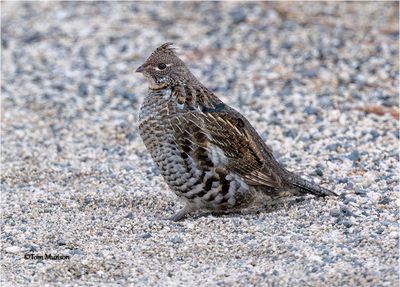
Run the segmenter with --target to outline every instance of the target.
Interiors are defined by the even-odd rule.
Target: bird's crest
[[[175,52],[176,48],[172,47],[173,45],[173,43],[172,42],[169,42],[165,43],[156,49],[152,54],[152,55],[161,54],[165,54],[176,55]]]

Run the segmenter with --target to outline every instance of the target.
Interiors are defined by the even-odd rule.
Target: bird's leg
[[[171,217],[170,216],[170,220],[175,221],[175,222],[179,221],[183,218],[189,213],[192,211],[193,211],[193,206],[191,204],[187,203],[186,203],[185,207],[180,210],[175,214]]]

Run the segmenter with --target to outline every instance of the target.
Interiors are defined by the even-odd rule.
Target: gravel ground
[[[2,286],[101,286],[134,285],[140,286],[215,285],[328,286],[394,286],[398,284],[399,211],[398,161],[399,9],[397,2],[341,3],[218,3],[40,2],[2,2],[1,13],[2,80],[1,131],[1,191],[2,195],[1,270]],[[262,209],[254,213],[190,218],[177,223],[166,220],[182,205],[167,188],[137,133],[138,108],[146,93],[147,86],[144,78],[134,72],[154,48],[167,41],[173,41],[196,76],[227,103],[237,108],[246,116],[276,153],[277,158],[290,169],[311,178],[341,194],[338,198],[317,199],[310,197],[284,202],[274,210]],[[46,254],[70,257],[64,260],[25,259],[26,254],[40,256]]]

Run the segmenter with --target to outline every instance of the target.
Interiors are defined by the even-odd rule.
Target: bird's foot
[[[185,207],[180,210],[175,214],[171,217],[169,219],[176,222],[179,221],[184,218],[187,214],[193,210],[191,206],[187,205]]]
[[[184,208],[180,210],[179,211],[169,218],[171,220],[175,222],[179,221],[185,217],[187,213],[185,210],[185,208]]]

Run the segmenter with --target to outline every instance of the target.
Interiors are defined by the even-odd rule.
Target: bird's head
[[[173,85],[186,82],[190,80],[193,81],[193,76],[185,65],[183,61],[175,54],[174,48],[171,47],[173,43],[165,43],[156,49],[143,64],[136,71],[144,74],[147,79],[149,83],[149,88],[155,90],[173,86]]]

